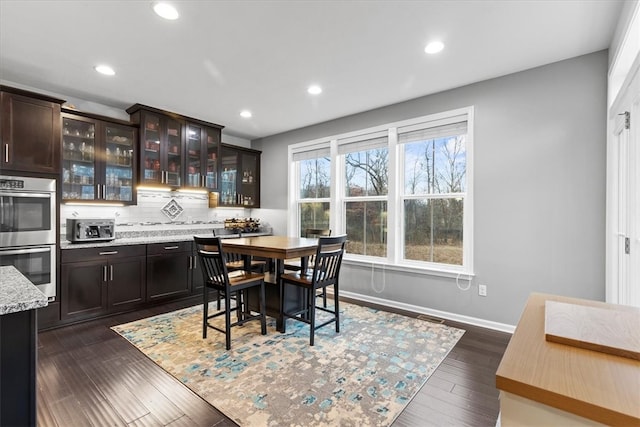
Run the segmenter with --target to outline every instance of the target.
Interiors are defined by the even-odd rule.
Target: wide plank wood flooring
[[[236,424],[148,359],[125,340],[108,328],[112,326],[193,305],[194,300],[173,303],[42,332],[38,336],[37,409],[38,427],[98,426],[235,426]],[[511,335],[468,325],[445,321],[446,324],[465,329],[466,333],[392,426],[495,426],[499,409],[498,393],[495,387],[495,373]]]

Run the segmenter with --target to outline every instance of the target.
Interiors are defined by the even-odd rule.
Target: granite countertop
[[[69,249],[75,249],[132,245],[192,241],[194,235],[203,236],[213,236],[212,231],[201,228],[187,231],[183,231],[179,234],[171,234],[170,230],[160,230],[147,232],[142,235],[137,235],[129,236],[123,233],[121,236],[116,229],[116,239],[111,241],[103,242],[72,243],[66,240],[61,240],[60,247],[62,250]],[[247,237],[268,235],[272,232],[257,232],[255,233],[243,233],[242,236]],[[227,234],[219,237],[224,238],[237,238],[240,234]]]
[[[13,266],[4,266],[0,268],[0,315],[9,314],[44,307],[48,305],[48,299],[39,289]]]

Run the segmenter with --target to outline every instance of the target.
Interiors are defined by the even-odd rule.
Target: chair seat
[[[290,282],[295,282],[296,284],[311,288],[313,287],[312,276],[312,270],[308,271],[305,273],[301,273],[300,271],[294,272],[289,272],[281,275],[281,279]]]

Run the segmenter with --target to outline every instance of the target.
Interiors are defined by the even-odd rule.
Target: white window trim
[[[395,122],[291,145],[288,147],[289,175],[287,236],[297,236],[300,227],[299,222],[298,203],[304,201],[296,196],[297,184],[299,180],[299,168],[293,160],[293,153],[328,145],[330,149],[331,163],[330,227],[335,235],[345,233],[346,226],[343,220],[345,201],[383,200],[378,197],[365,197],[349,198],[345,197],[343,170],[345,166],[344,155],[338,155],[338,141],[350,140],[376,133],[388,132],[389,140],[389,168],[388,187],[389,191],[385,198],[387,205],[388,236],[387,243],[387,258],[346,254],[344,260],[346,264],[363,265],[383,265],[387,268],[402,271],[468,280],[474,276],[474,258],[473,253],[474,227],[474,106],[462,108]],[[401,210],[403,198],[397,171],[402,163],[398,148],[397,133],[398,128],[420,124],[427,126],[437,125],[459,116],[466,116],[468,130],[466,136],[466,172],[467,178],[463,222],[463,265],[459,266],[436,263],[429,263],[401,259],[401,251],[402,239],[401,232],[394,232],[403,228]],[[313,199],[314,202],[328,201],[324,199]],[[418,198],[430,197],[421,194]],[[439,198],[448,195],[436,195]]]

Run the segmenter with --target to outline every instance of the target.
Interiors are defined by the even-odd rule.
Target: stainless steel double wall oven
[[[13,265],[46,295],[51,302],[56,299],[56,232],[57,226],[56,209],[56,183],[54,179],[0,175],[0,266]]]

